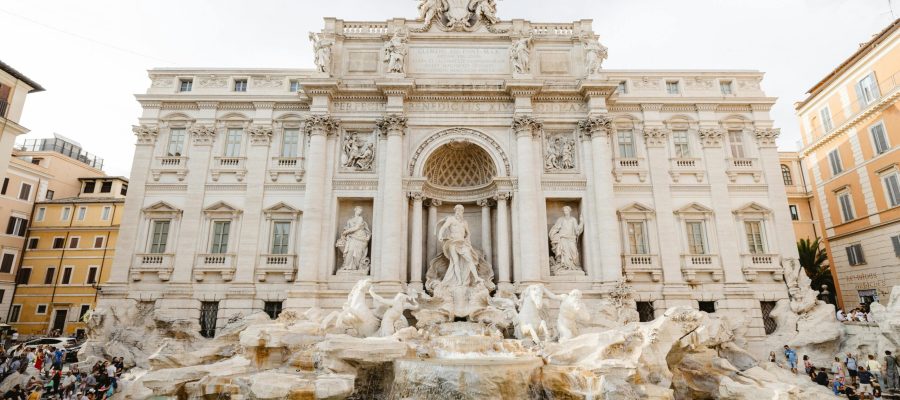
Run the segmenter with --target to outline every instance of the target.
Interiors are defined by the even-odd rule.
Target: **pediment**
[[[223,201],[219,201],[209,206],[204,209],[204,213],[211,214],[229,214],[236,215],[242,213],[242,210],[238,209],[235,207]]]
[[[653,214],[656,212],[648,206],[638,202],[633,202],[618,210],[618,214]]]
[[[772,210],[758,203],[754,202],[751,202],[733,211],[736,214],[768,214],[772,212]]]
[[[287,204],[283,202],[279,202],[263,210],[264,213],[268,215],[296,215],[300,213],[300,210]]]
[[[678,214],[689,213],[693,213],[712,214],[713,210],[701,204],[696,202],[692,202],[683,207],[676,210],[675,213]]]
[[[158,201],[142,209],[143,213],[152,213],[159,214],[163,213],[174,214],[178,214],[182,213],[182,210],[166,202],[162,201]]]

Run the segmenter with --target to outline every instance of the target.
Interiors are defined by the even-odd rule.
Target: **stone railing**
[[[742,266],[742,270],[747,281],[754,281],[757,277],[759,273],[770,273],[775,281],[779,281],[783,279],[783,269],[781,265],[781,260],[778,254],[741,254]]]
[[[622,256],[624,273],[625,277],[627,281],[634,281],[638,275],[648,275],[653,282],[660,282],[662,275],[662,270],[660,265],[658,256],[649,254],[626,254]]]
[[[726,173],[731,181],[731,182],[735,182],[738,175],[745,174],[753,176],[754,181],[758,183],[761,178],[761,173],[757,159],[753,158],[728,158],[727,161]]]
[[[532,24],[531,26],[533,34],[537,36],[572,36],[574,32],[574,28],[573,24]]]
[[[164,157],[156,157],[156,162],[154,168],[151,169],[151,174],[154,181],[159,181],[162,175],[167,174],[174,174],[179,181],[183,181],[187,173],[187,166],[188,158],[183,156],[166,156]]]
[[[342,33],[346,35],[382,35],[389,34],[388,24],[384,23],[375,23],[377,22],[369,23],[349,23],[345,22],[343,25]]]
[[[270,166],[269,167],[269,175],[272,182],[277,181],[280,174],[289,174],[294,175],[295,181],[300,182],[305,174],[304,165],[303,167],[304,157],[272,157]]]
[[[210,170],[211,176],[213,181],[218,181],[222,173],[235,174],[238,181],[242,181],[246,175],[246,170],[245,165],[246,157],[214,157],[214,165]]]
[[[131,279],[134,281],[140,281],[144,273],[156,273],[161,281],[168,281],[171,276],[173,268],[174,254],[160,253],[147,253],[143,254],[136,254],[131,267]]]
[[[289,282],[294,280],[294,275],[296,270],[297,258],[296,254],[264,254],[259,256],[259,260],[255,271],[257,280],[261,282],[266,281],[268,274],[283,274],[285,281]]]
[[[682,272],[685,280],[691,283],[698,282],[698,274],[703,273],[707,273],[711,275],[711,279],[717,282],[722,279],[723,274],[719,260],[718,255],[700,254],[681,254],[682,266]]]
[[[181,156],[165,156],[163,157],[157,157],[158,166],[163,167],[170,167],[168,168],[177,167],[186,167],[187,163],[187,157]]]
[[[235,255],[230,253],[223,253],[221,254],[198,254],[196,260],[194,267],[194,279],[198,281],[202,281],[207,273],[219,273],[224,281],[232,281],[235,271]]]
[[[615,158],[614,161],[613,172],[616,182],[621,182],[624,175],[637,175],[640,181],[643,182],[646,180],[647,170],[644,159],[640,158]]]
[[[679,182],[681,175],[686,174],[691,174],[695,176],[698,182],[702,182],[704,178],[705,174],[701,159],[697,158],[670,158],[670,175],[674,182]]]

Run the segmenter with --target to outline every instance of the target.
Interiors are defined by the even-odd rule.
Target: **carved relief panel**
[[[574,133],[570,132],[551,132],[545,133],[544,142],[543,162],[545,172],[557,173],[560,172],[576,172],[577,163],[577,142]]]
[[[374,170],[377,141],[374,132],[358,131],[348,130],[350,131],[344,131],[341,143],[341,148],[340,165],[342,170],[353,172],[370,172]]]

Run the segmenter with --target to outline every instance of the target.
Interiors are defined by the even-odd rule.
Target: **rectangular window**
[[[71,267],[66,267],[63,269],[63,273],[61,279],[61,284],[64,285],[69,285],[71,282],[72,272],[73,268]]]
[[[900,235],[898,235],[891,237],[891,240],[893,248],[895,255],[895,257],[900,257]]]
[[[861,244],[857,243],[846,247],[845,250],[847,254],[849,264],[853,266],[865,264],[866,262],[864,257],[863,250]]]
[[[283,307],[283,302],[279,301],[266,301],[264,304],[264,311],[272,320],[277,319],[281,312]]]
[[[799,216],[798,207],[795,205],[789,205],[789,209],[791,217],[791,219],[796,221],[799,220]]]
[[[127,191],[128,187],[126,184],[122,184],[121,187],[120,191],[120,195],[125,196],[127,195]]]
[[[833,124],[829,107],[826,107],[820,110],[820,115],[824,133],[825,132],[830,132],[833,128]]]
[[[639,319],[640,322],[648,322],[652,321],[655,317],[655,312],[654,307],[652,302],[640,302],[636,302]]]
[[[18,322],[21,311],[21,305],[16,304],[18,305],[12,305],[9,320],[11,322]]]
[[[720,81],[720,90],[723,95],[729,95],[733,94],[733,86],[732,81]]]
[[[213,221],[213,235],[212,237],[210,253],[217,254],[222,254],[227,253],[230,227],[230,221]]]
[[[732,158],[739,159],[745,158],[745,155],[743,141],[743,132],[739,130],[729,130],[728,133],[728,139]]]
[[[4,195],[7,193],[9,182],[9,178],[4,178],[2,185],[2,188],[0,188],[0,194]]]
[[[48,267],[46,271],[44,282],[45,285],[50,285],[54,283],[55,278],[55,274],[56,268],[54,267]]]
[[[27,201],[30,199],[30,195],[32,187],[31,185],[26,183],[22,183],[18,197],[19,200]]]
[[[283,133],[283,137],[282,148],[281,156],[287,158],[293,158],[298,157],[299,151],[299,137],[300,139],[299,129],[285,129]]]
[[[764,243],[763,238],[762,225],[761,221],[745,221],[745,230],[747,238],[748,248],[750,254],[761,254],[765,253]]]
[[[629,254],[648,254],[649,252],[645,225],[645,221],[628,221],[627,225],[629,245]]]
[[[627,86],[627,81],[620,81],[618,84],[617,89],[617,93],[622,94],[626,94],[628,93]]]
[[[271,254],[288,254],[290,232],[291,222],[278,221],[273,224],[272,246],[271,249]]]
[[[890,207],[900,206],[900,175],[896,172],[886,175],[882,178]]]
[[[171,129],[169,135],[169,140],[167,148],[167,156],[172,157],[179,157],[183,155],[186,136],[186,130],[182,128],[176,129]]]
[[[227,131],[225,147],[225,157],[236,157],[240,156],[243,131],[242,129],[234,129],[232,128]]]
[[[72,249],[77,249],[80,243],[80,238],[78,237],[71,237],[69,243],[69,248]]]
[[[619,158],[635,158],[635,150],[633,136],[633,131],[630,129],[623,129],[621,130],[617,130],[617,138],[619,153]]]
[[[708,313],[715,313],[716,311],[716,306],[715,301],[698,301],[698,306],[699,310]]]
[[[690,147],[687,130],[674,130],[672,133],[675,157],[678,158],[687,158],[691,157]]]
[[[27,285],[29,282],[32,270],[30,267],[19,268],[16,279],[16,283],[19,284]]]
[[[888,143],[884,125],[883,123],[879,123],[872,126],[869,130],[871,134],[876,154],[882,154],[889,150],[890,147]]]
[[[85,207],[79,207],[78,210],[77,219],[78,221],[82,221],[84,220],[86,216],[87,208]]]
[[[689,250],[690,254],[706,254],[706,243],[704,221],[688,221],[686,224]]]
[[[31,237],[33,238],[29,238],[28,242],[27,249],[36,249],[38,246],[39,242],[39,238],[35,237]]]
[[[42,207],[38,208],[35,219],[37,220],[35,221],[43,221],[45,216],[46,210],[46,208],[45,207]]]
[[[5,253],[2,256],[2,261],[0,261],[0,273],[11,273],[14,264],[15,258],[15,254]]]
[[[200,318],[200,325],[201,329],[200,334],[207,338],[211,338],[215,336],[218,310],[218,301],[201,301]]]
[[[69,207],[64,207],[61,212],[61,220],[68,220],[70,216],[71,208]]]
[[[31,161],[32,164],[36,165],[40,165],[43,159],[41,158],[32,158]]]
[[[192,79],[180,79],[179,82],[179,91],[182,92],[190,92],[192,89],[192,83],[193,83]]]
[[[45,195],[45,199],[48,200],[53,200],[54,198],[55,192],[52,190],[47,190]]]
[[[851,196],[849,192],[845,192],[838,195],[838,198],[842,213],[843,222],[851,221],[856,218],[853,209]]]
[[[105,220],[109,220],[111,211],[111,207],[110,206],[106,206],[102,208],[101,219],[105,221]]]
[[[96,236],[94,242],[94,248],[98,248],[97,249],[103,248],[104,242],[104,237],[102,236]]]
[[[53,239],[52,249],[62,249],[64,246],[65,239],[62,237],[57,237]]]
[[[775,309],[776,302],[772,301],[761,301],[760,306],[764,324],[765,334],[768,335],[774,333],[777,328],[777,323],[773,317],[772,319],[771,312]]]
[[[166,249],[170,224],[170,220],[155,220],[152,222],[151,241],[149,251],[150,253],[157,254],[165,253]]]
[[[299,80],[291,80],[290,83],[290,89],[289,87],[290,92],[295,93],[300,91],[300,84]]]
[[[247,90],[247,85],[248,83],[246,79],[236,79],[234,82],[234,91],[237,92],[246,92]]]
[[[841,160],[840,155],[837,149],[830,151],[828,155],[831,170],[833,175],[840,174],[843,170],[843,168]]]
[[[28,220],[22,218],[16,217],[10,217],[7,228],[6,233],[8,235],[14,235],[18,236],[25,237],[26,233]]]
[[[92,181],[85,181],[84,186],[83,193],[94,193],[96,185],[96,181],[90,180]]]
[[[41,314],[42,315],[47,314],[47,308],[48,308],[46,304],[40,304],[36,306],[36,309],[35,313],[37,314]]]
[[[880,92],[875,77],[874,73],[871,73],[859,81],[856,86],[856,90],[859,104],[861,108],[863,108],[873,103],[880,97]]]
[[[84,304],[86,305],[81,305],[79,313],[79,321],[83,321],[84,317],[88,313],[90,309],[90,305]]]
[[[111,193],[112,185],[113,181],[103,181],[101,185],[100,193]]]
[[[666,89],[668,94],[672,95],[676,95],[680,93],[679,82],[677,81],[666,81]]]
[[[89,266],[86,282],[86,284],[93,284],[97,283],[97,277],[98,267],[92,266],[90,268]]]

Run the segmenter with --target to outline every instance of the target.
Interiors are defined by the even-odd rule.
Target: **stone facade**
[[[471,241],[491,269],[498,290],[521,291],[527,284],[542,283],[557,293],[579,288],[588,304],[596,304],[624,278],[634,289],[640,312],[650,316],[679,305],[747,315],[750,339],[764,337],[761,303],[787,298],[781,263],[797,255],[769,110],[775,101],[760,89],[760,71],[602,70],[607,49],[598,43],[589,20],[558,24],[506,21],[476,13],[464,20],[450,12],[430,16],[425,9],[421,19],[355,23],[326,17],[323,31],[309,35],[315,44],[317,70],[265,69],[153,69],[150,89],[137,97],[144,110],[134,131],[138,138],[122,226],[115,262],[100,303],[112,304],[123,298],[154,302],[164,312],[201,318],[203,327],[260,309],[338,308],[358,279],[371,278],[379,292],[392,294],[407,287],[423,288],[429,268],[443,254],[436,234],[441,222],[462,203]],[[554,269],[549,233],[567,205],[584,232],[562,238],[577,249],[577,268]],[[347,269],[339,243],[358,207],[371,235],[365,269]],[[165,239],[155,227],[158,221],[169,221]]]

